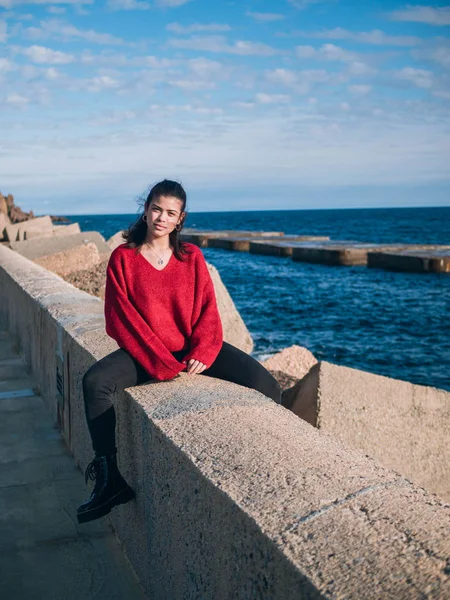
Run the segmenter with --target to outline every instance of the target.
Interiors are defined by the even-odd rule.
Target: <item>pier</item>
[[[432,245],[364,243],[359,241],[331,240],[328,236],[286,235],[282,232],[219,231],[197,230],[191,228],[183,230],[183,240],[197,245],[203,248],[214,248],[272,256],[291,257],[294,261],[337,266],[362,266],[397,271],[423,273],[450,273],[450,245]]]

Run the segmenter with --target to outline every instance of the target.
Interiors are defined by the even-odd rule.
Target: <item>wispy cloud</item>
[[[8,35],[7,34],[7,23],[4,21],[0,21],[0,43],[5,43],[7,40]]]
[[[35,45],[27,48],[21,48],[20,53],[28,57],[32,62],[40,64],[68,64],[74,62],[74,56],[66,53],[41,46]]]
[[[115,11],[123,10],[127,11],[138,10],[149,10],[151,7],[151,3],[139,0],[109,0],[107,5],[110,10],[117,10]]]
[[[234,54],[244,56],[268,56],[277,54],[279,51],[272,47],[263,43],[244,41],[237,41],[231,44],[228,43],[225,37],[221,36],[193,36],[186,39],[173,39],[169,40],[169,45],[173,47],[182,49],[204,51],[216,53]]]
[[[287,0],[288,4],[289,4],[295,8],[301,10],[303,10],[313,5],[322,3],[326,2],[330,2],[330,0]]]
[[[161,7],[174,8],[187,4],[187,3],[193,1],[191,0],[155,0],[156,5]]]
[[[10,105],[17,108],[24,108],[28,105],[29,101],[29,99],[22,95],[14,93],[10,94],[8,94],[5,100],[6,104]]]
[[[121,45],[126,43],[124,40],[108,33],[101,33],[91,29],[87,30],[83,30],[59,20],[54,19],[40,21],[40,27],[29,27],[24,30],[23,34],[26,39],[39,40],[55,39],[65,41],[72,41],[83,40],[94,44],[111,45]]]
[[[421,39],[415,36],[407,36],[389,35],[380,30],[375,29],[367,32],[355,32],[342,28],[338,27],[333,29],[327,29],[320,31],[296,31],[291,35],[307,38],[341,40],[346,39],[364,43],[376,45],[408,46],[414,46],[422,43]]]
[[[181,35],[200,32],[223,32],[230,31],[231,27],[227,24],[222,24],[212,23],[208,24],[194,23],[190,25],[183,25],[176,23],[171,23],[166,26],[167,30]]]
[[[434,76],[432,72],[424,69],[420,69],[411,67],[405,67],[395,73],[396,78],[412,83],[415,86],[422,89],[429,89],[433,86],[434,80]]]
[[[14,8],[21,5],[71,5],[75,6],[88,5],[93,4],[94,0],[0,0],[0,7],[8,9]]]
[[[0,75],[7,72],[11,71],[15,68],[14,67],[13,63],[9,60],[5,58],[0,57]]]
[[[283,20],[287,17],[283,14],[277,13],[264,13],[258,12],[246,11],[246,15],[260,22],[273,22]]]
[[[293,90],[300,95],[308,94],[316,84],[325,82],[330,80],[331,76],[327,71],[320,69],[315,69],[298,71],[282,68],[279,68],[267,71],[265,75],[266,81],[277,86],[282,85]]]
[[[288,103],[291,99],[289,95],[280,94],[257,93],[255,96],[255,102],[259,104],[267,105],[272,104],[284,104]]]
[[[437,63],[446,68],[450,68],[450,45],[439,45],[435,47],[419,50],[415,50],[412,54],[413,58],[421,59],[430,60]]]
[[[450,25],[450,6],[439,7],[425,6],[414,6],[408,5],[405,9],[394,11],[388,14],[390,19],[396,21],[417,22],[431,25],[440,26]]]
[[[312,59],[319,60],[338,61],[347,62],[355,60],[356,54],[333,44],[324,44],[318,50],[311,46],[297,46],[295,50],[296,56],[303,59]]]

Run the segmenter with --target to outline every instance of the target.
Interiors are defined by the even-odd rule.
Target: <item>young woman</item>
[[[83,390],[86,416],[95,457],[86,470],[85,478],[97,482],[89,499],[77,509],[78,522],[87,522],[104,516],[116,505],[126,503],[134,497],[134,493],[119,472],[116,460],[115,413],[111,398],[118,391],[153,380],[170,380],[184,370],[189,377],[201,374],[230,381],[259,391],[276,402],[281,403],[281,390],[277,381],[259,362],[244,352],[223,341],[223,333],[213,285],[203,254],[195,245],[181,242],[180,233],[186,218],[186,193],[179,183],[167,179],[153,186],[146,200],[143,214],[124,234],[125,242],[113,251],[108,264],[105,297],[105,311],[106,331],[117,343],[119,348],[93,365],[83,376]]]

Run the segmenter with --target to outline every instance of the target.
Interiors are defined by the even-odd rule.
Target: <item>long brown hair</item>
[[[172,196],[178,199],[182,202],[182,213],[185,213],[181,220],[179,230],[175,229],[169,234],[169,238],[174,250],[174,255],[178,260],[182,260],[186,255],[192,253],[180,239],[180,234],[185,222],[187,214],[185,211],[186,207],[187,199],[186,193],[181,184],[175,181],[165,179],[152,187],[144,204],[144,211],[133,224],[132,224],[122,234],[123,238],[130,248],[136,248],[137,251],[145,241],[147,234],[147,224],[143,218],[152,200],[160,198],[162,196]]]

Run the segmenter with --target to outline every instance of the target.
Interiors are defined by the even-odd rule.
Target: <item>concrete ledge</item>
[[[183,375],[170,382],[155,383],[127,390],[116,398],[121,469],[136,491],[136,501],[115,509],[109,518],[150,598],[173,600],[191,598],[212,599],[304,599],[349,598],[359,600],[378,598],[443,598],[450,595],[450,579],[447,562],[449,550],[450,507],[357,451],[349,450],[257,392],[224,381]],[[62,426],[67,443],[82,468],[92,457],[82,402],[81,377],[90,364],[116,347],[103,332],[103,303],[6,248],[0,246],[0,318],[22,345],[44,396]],[[56,389],[56,369],[63,372],[64,393],[61,398]]]
[[[440,496],[450,502],[450,479],[447,472],[450,459],[449,441],[450,437],[450,393],[445,390],[420,385],[329,363],[322,361],[312,367],[309,373],[295,386],[283,394],[283,405],[308,422],[337,439],[347,446],[364,452],[388,467],[396,470],[415,483]]]
[[[444,273],[450,273],[450,250],[437,251],[421,252],[415,251],[399,253],[398,254],[382,252],[369,252],[368,257],[368,267],[375,268],[380,268],[393,271],[425,273],[429,272]]]
[[[13,242],[9,245],[13,250],[27,258],[33,260],[69,250],[72,248],[89,243],[94,243],[98,250],[101,260],[108,258],[111,252],[103,237],[97,232],[94,231],[90,232],[85,232],[68,235],[55,236],[43,238],[38,238],[17,242]]]

